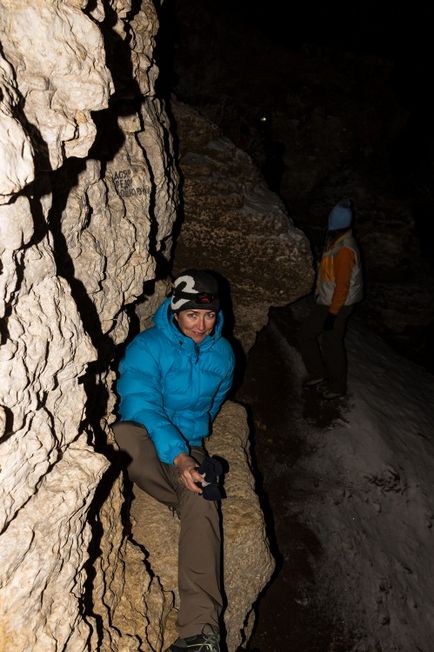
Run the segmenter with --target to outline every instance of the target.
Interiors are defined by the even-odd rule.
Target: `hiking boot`
[[[323,377],[309,377],[304,381],[303,386],[306,388],[313,387],[321,383],[326,379]]]
[[[220,652],[219,639],[219,635],[213,632],[206,634],[201,634],[184,638],[179,638],[168,648],[167,652]]]
[[[345,394],[344,392],[339,392],[331,390],[324,390],[321,395],[323,399],[328,400],[333,400],[338,398],[342,398],[346,395]]]

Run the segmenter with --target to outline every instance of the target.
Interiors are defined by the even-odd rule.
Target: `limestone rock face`
[[[0,652],[102,649],[137,650],[137,639],[124,612],[150,614],[152,605],[164,600],[155,584],[150,593],[154,598],[146,606],[130,580],[132,572],[145,588],[151,581],[143,562],[143,553],[126,541],[122,519],[123,486],[108,458],[112,449],[106,424],[112,418],[115,396],[111,387],[116,373],[110,367],[116,344],[124,340],[129,329],[124,307],[142,293],[144,280],[155,278],[155,255],[169,255],[177,201],[177,180],[167,118],[163,104],[155,96],[154,84],[157,73],[153,55],[154,37],[159,25],[153,5],[144,1],[139,8],[127,1],[44,0],[30,3],[19,0],[0,0],[0,315],[1,319],[0,378]],[[122,77],[112,60],[115,50],[123,56]],[[108,104],[116,88],[123,97]]]
[[[224,533],[223,565],[224,569],[224,586],[228,604],[224,617],[227,634],[226,642],[229,652],[234,652],[249,639],[254,623],[253,603],[270,578],[275,564],[269,550],[263,518],[250,469],[249,434],[245,410],[242,406],[227,401],[216,419],[213,433],[206,445],[208,452],[225,458],[229,465],[229,471],[225,480],[225,489],[227,496],[222,502],[222,514]],[[168,600],[164,614],[163,646],[154,649],[164,649],[177,637],[175,626],[179,598],[177,590],[177,544],[179,533],[179,519],[166,508],[137,488],[132,509],[134,521],[133,538],[150,552],[148,560],[153,577],[158,579]],[[145,632],[143,636],[151,643],[149,633]]]
[[[192,108],[175,101],[173,107],[180,144],[180,165],[184,183],[184,219],[175,250],[175,265],[178,272],[185,268],[194,266],[214,269],[229,281],[234,314],[234,332],[247,351],[253,343],[256,334],[267,322],[269,307],[285,305],[308,293],[312,286],[313,278],[312,259],[309,245],[304,233],[294,227],[280,199],[269,190],[248,155],[220,135],[218,128]]]
[[[19,102],[19,96],[12,69],[8,62],[0,55],[0,168],[0,203],[6,202],[8,198],[34,179],[33,152],[31,142],[19,120],[15,116],[14,112]],[[1,241],[8,240],[6,235]]]
[[[0,29],[2,36],[2,48],[5,58],[13,68],[20,98],[24,101],[24,123],[40,153],[44,165],[52,169],[58,168],[68,156],[85,156],[94,140],[97,130],[89,112],[107,107],[110,94],[113,90],[111,74],[105,63],[105,49],[101,32],[95,24],[82,10],[87,3],[69,1],[49,0],[45,2],[29,3],[24,0],[1,0]]]

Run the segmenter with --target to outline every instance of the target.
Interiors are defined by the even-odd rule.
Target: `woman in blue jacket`
[[[119,410],[121,419],[113,428],[117,443],[129,456],[128,474],[132,481],[162,503],[176,508],[181,520],[178,567],[180,606],[177,623],[180,637],[169,649],[173,652],[184,650],[219,652],[219,620],[222,608],[220,585],[220,529],[217,503],[200,497],[202,476],[197,469],[204,459],[203,438],[209,435],[211,424],[232,384],[234,365],[234,357],[230,344],[222,335],[223,317],[220,309],[217,280],[211,274],[202,270],[191,269],[184,272],[175,279],[172,297],[165,300],[156,313],[153,327],[139,334],[129,345],[119,367],[120,375],[117,385],[120,402]]]

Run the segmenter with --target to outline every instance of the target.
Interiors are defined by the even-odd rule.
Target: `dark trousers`
[[[300,351],[309,376],[313,378],[328,378],[329,390],[341,393],[346,393],[347,373],[347,366],[344,339],[347,321],[352,311],[353,306],[343,306],[338,313],[333,329],[329,331],[323,331],[323,324],[328,312],[328,306],[317,304],[300,327],[299,338]]]
[[[157,456],[155,448],[145,428],[133,422],[119,422],[113,426],[114,435],[120,449],[128,454],[131,460],[127,468],[129,478],[143,490],[163,504],[175,508],[180,518],[180,534],[178,548],[178,586],[180,597],[180,606],[177,622],[179,633],[182,638],[201,633],[207,624],[218,633],[222,602],[220,587],[221,547],[220,536],[220,525],[217,504],[189,491],[180,481],[178,472],[175,466],[162,463]],[[205,455],[204,449],[193,447],[190,454],[200,464]]]

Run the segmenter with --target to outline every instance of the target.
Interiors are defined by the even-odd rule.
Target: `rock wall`
[[[193,259],[198,266],[217,270],[229,283],[231,305],[227,313],[233,311],[234,333],[246,352],[251,347],[259,330],[267,323],[269,306],[283,306],[310,292],[313,281],[312,259],[309,244],[303,232],[294,226],[278,196],[269,190],[263,178],[249,156],[221,134],[218,127],[190,106],[174,100],[172,107],[177,126],[180,152],[180,167],[183,179],[183,202],[184,217],[175,249],[175,267],[178,272],[190,266]]]
[[[177,201],[177,182],[167,115],[155,92],[156,68],[153,57],[158,20],[152,2],[108,1],[48,0],[29,3],[23,0],[0,0],[0,256],[1,347],[0,352],[0,493],[1,497],[0,578],[0,651],[100,649],[137,649],[137,641],[129,648],[128,625],[115,631],[106,615],[111,608],[111,574],[126,577],[139,565],[144,587],[150,581],[142,562],[142,553],[126,542],[120,515],[123,503],[121,479],[112,479],[106,421],[114,406],[110,365],[115,345],[126,338],[129,323],[124,307],[142,293],[144,280],[155,278],[157,257],[169,252]],[[121,601],[122,591],[112,599]]]

